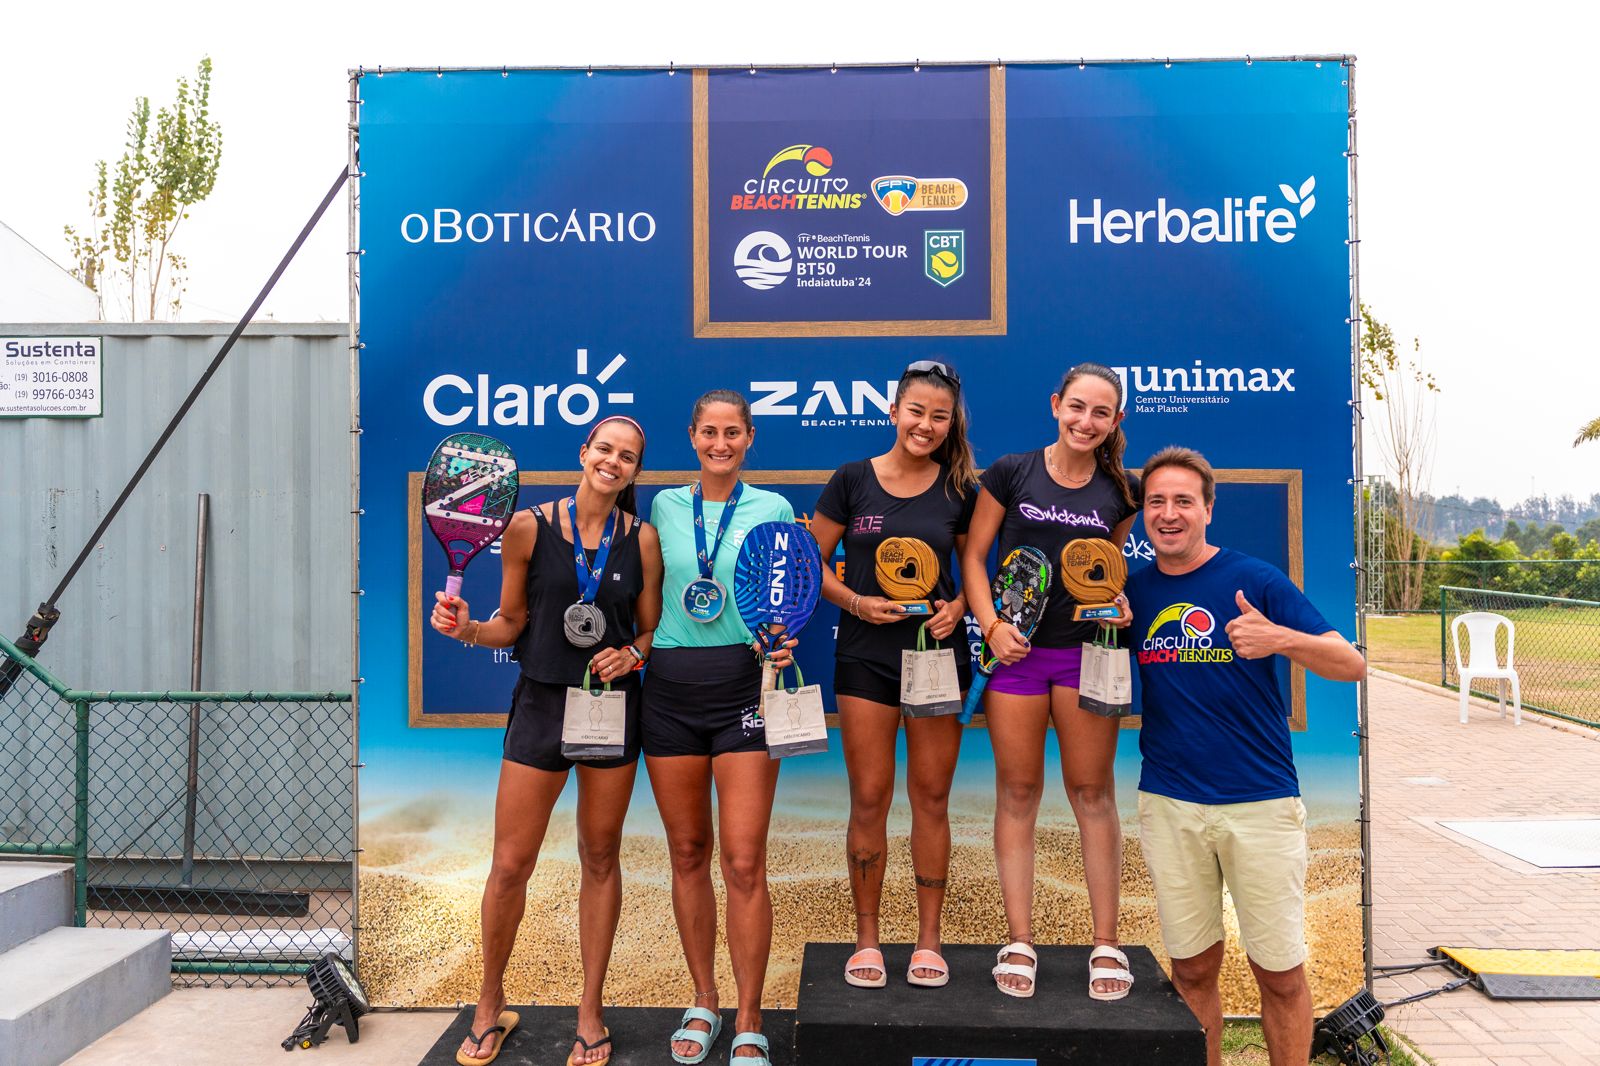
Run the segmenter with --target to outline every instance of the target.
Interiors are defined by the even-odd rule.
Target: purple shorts
[[[1053,687],[1078,688],[1080,684],[1081,648],[1052,648],[1034,647],[1019,663],[997,667],[988,685],[990,691],[1013,695],[1047,695]]]

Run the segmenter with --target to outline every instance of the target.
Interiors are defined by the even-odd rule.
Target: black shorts
[[[643,750],[647,756],[714,756],[731,752],[766,751],[764,725],[758,712],[762,666],[749,645],[731,645],[707,648],[688,647],[656,649],[646,672],[642,718]]]
[[[849,659],[837,659],[832,687],[836,696],[848,696],[896,708],[900,707],[901,679],[898,665],[892,669],[885,664]],[[971,665],[960,658],[964,649],[957,649],[957,667],[960,691],[964,692],[971,686]]]
[[[624,754],[616,759],[574,761],[561,754],[561,738],[567,689],[574,686],[536,681],[520,675],[514,691],[504,741],[503,756],[506,760],[552,772],[563,772],[576,765],[605,769],[627,766],[637,762],[640,752],[641,686],[636,675],[629,675],[612,686],[626,694],[626,714]]]

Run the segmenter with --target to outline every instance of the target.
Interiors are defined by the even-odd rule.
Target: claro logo
[[[471,420],[478,426],[544,426],[549,419],[553,399],[555,416],[569,425],[582,426],[593,422],[601,411],[600,391],[586,382],[536,384],[530,387],[516,382],[495,383],[488,374],[479,373],[473,382],[455,373],[437,376],[426,384],[421,401],[428,418],[439,425],[456,426]],[[623,353],[617,353],[594,377],[594,385],[606,385],[629,361]],[[632,392],[607,391],[604,398],[607,405],[633,405],[634,397]],[[589,350],[576,349],[576,376],[589,376]]]
[[[1290,206],[1268,206],[1269,196],[1223,197],[1217,206],[1186,207],[1170,204],[1165,197],[1158,198],[1152,208],[1137,210],[1106,206],[1100,197],[1087,202],[1074,198],[1068,202],[1069,243],[1145,244],[1212,243],[1257,243],[1263,240],[1284,245],[1294,239],[1299,221],[1307,218],[1316,206],[1314,175],[1297,185],[1280,184],[1277,191]]]

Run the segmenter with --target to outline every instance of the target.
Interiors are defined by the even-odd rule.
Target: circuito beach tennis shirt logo
[[[1217,629],[1216,617],[1206,608],[1187,602],[1171,604],[1159,612],[1151,623],[1138,654],[1140,664],[1175,663],[1225,663],[1233,661],[1234,655],[1232,648],[1213,648],[1213,639]],[[1176,632],[1162,632],[1170,626],[1176,626]]]

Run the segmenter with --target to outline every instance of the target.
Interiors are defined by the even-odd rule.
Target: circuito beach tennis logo
[[[809,144],[794,144],[782,148],[770,157],[759,176],[747,178],[731,196],[730,210],[853,210],[862,206],[864,193],[850,191],[849,178],[830,174],[835,165],[833,153],[825,146]],[[797,175],[795,163],[803,173]]]
[[[1216,617],[1207,609],[1187,601],[1168,605],[1156,615],[1138,652],[1138,660],[1142,664],[1185,662],[1190,663],[1224,663],[1233,661],[1234,653],[1230,647],[1215,648],[1212,643],[1217,630]],[[1162,632],[1175,625],[1176,632]]]

